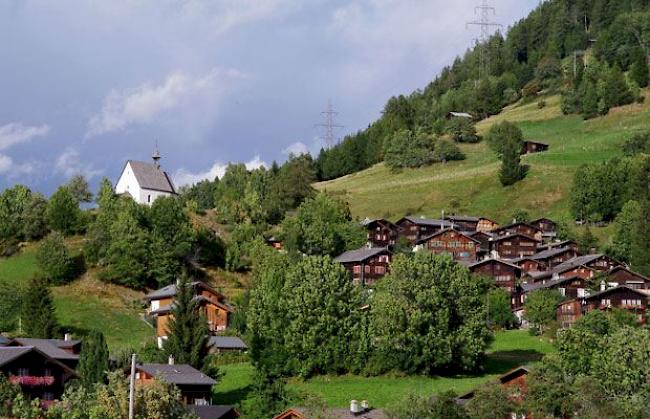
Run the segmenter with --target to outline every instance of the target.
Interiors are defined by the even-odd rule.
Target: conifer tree
[[[167,332],[168,338],[163,349],[168,356],[172,356],[177,364],[189,364],[198,369],[202,368],[207,351],[208,336],[209,332],[206,318],[199,312],[199,302],[195,300],[193,287],[186,277],[182,277],[177,285],[177,290]]]
[[[504,186],[509,186],[514,184],[525,177],[526,172],[526,168],[521,165],[521,146],[519,142],[512,138],[510,138],[505,141],[503,145],[501,158],[502,162],[501,168],[499,174],[500,183]]]
[[[109,369],[109,351],[103,334],[99,331],[92,331],[88,337],[84,338],[83,343],[83,347],[79,359],[79,372],[83,385],[87,388],[92,388],[96,383],[105,383],[106,374]]]
[[[51,292],[46,281],[39,278],[33,278],[29,283],[24,296],[21,319],[22,321],[22,329],[27,336],[34,338],[53,338],[58,335],[59,327],[57,323]]]
[[[648,86],[649,81],[650,77],[650,70],[648,64],[648,58],[642,49],[638,49],[634,57],[634,61],[631,66],[629,75],[632,80],[637,83],[640,88],[644,88]]]
[[[597,90],[595,84],[590,82],[584,81],[582,89],[582,115],[585,120],[593,118],[597,116],[599,111],[599,102]]]
[[[650,156],[643,155],[640,156],[634,171],[633,188],[634,195],[639,203],[641,216],[636,217],[635,229],[633,228],[631,252],[631,264],[634,270],[646,275],[650,275],[650,220],[647,216],[650,212],[650,191],[648,187],[650,184]]]

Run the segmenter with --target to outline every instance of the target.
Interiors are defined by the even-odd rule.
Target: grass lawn
[[[28,247],[23,249],[20,253],[9,258],[0,258],[0,281],[18,286],[24,286],[28,280],[38,274],[39,270],[36,263],[36,252],[34,247]]]
[[[306,381],[295,379],[290,380],[289,388],[298,392],[316,394],[322,397],[330,407],[346,407],[351,399],[367,399],[376,407],[388,407],[394,405],[410,393],[430,395],[452,390],[460,394],[466,392],[499,375],[517,366],[536,362],[545,354],[554,350],[551,344],[537,337],[530,336],[527,331],[517,331],[498,332],[489,351],[485,374],[474,376],[430,377],[416,376],[409,377],[397,376],[365,377],[349,375],[317,377]],[[221,367],[224,376],[215,391],[215,403],[235,404],[242,400],[251,390],[251,377],[254,369],[249,363],[228,365]]]
[[[620,154],[620,144],[635,132],[650,130],[650,100],[643,104],[635,104],[613,109],[609,115],[586,121],[577,116],[563,116],[559,109],[559,96],[546,98],[547,107],[539,110],[536,103],[508,106],[502,113],[477,123],[477,130],[484,135],[493,124],[506,120],[516,122],[522,130],[526,139],[534,139],[550,144],[549,152],[523,156],[523,161],[531,166],[528,176],[522,181],[510,187],[501,187],[498,178],[499,163],[496,156],[485,143],[460,145],[468,158],[464,161],[439,164],[417,169],[406,169],[396,174],[380,163],[366,170],[333,180],[316,184],[316,188],[344,198],[349,202],[352,213],[357,217],[382,217],[395,220],[407,213],[439,217],[442,210],[465,214],[482,215],[504,222],[508,221],[514,209],[526,209],[533,217],[547,216],[560,220],[570,221],[568,197],[574,172],[581,164],[599,162]],[[650,91],[645,96],[650,99]]]

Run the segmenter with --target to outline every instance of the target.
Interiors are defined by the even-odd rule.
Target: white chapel
[[[170,176],[160,168],[160,154],[156,148],[152,158],[154,163],[148,163],[131,160],[127,161],[115,187],[115,193],[119,195],[126,195],[131,197],[137,202],[141,204],[151,205],[158,198],[164,196],[176,196],[177,193]]]

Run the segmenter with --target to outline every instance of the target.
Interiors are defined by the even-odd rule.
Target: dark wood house
[[[510,262],[520,267],[524,273],[535,272],[539,272],[546,271],[548,266],[539,260],[533,258],[533,256],[526,256],[524,257],[510,260]]]
[[[522,150],[521,154],[528,154],[547,151],[549,149],[549,145],[547,144],[530,140],[524,140],[522,146]]]
[[[377,280],[388,273],[392,256],[389,248],[371,248],[365,247],[359,249],[345,252],[333,259],[340,263],[350,272],[353,282],[363,285],[373,285]]]
[[[480,219],[477,217],[458,215],[447,215],[444,219],[454,224],[454,228],[456,228],[459,230],[467,232],[472,232],[477,231],[478,224]]]
[[[622,265],[622,264],[603,254],[591,254],[589,255],[578,256],[572,259],[568,260],[557,266],[558,269],[562,269],[566,267],[583,266],[588,267],[600,272],[605,272]]]
[[[497,228],[491,232],[499,236],[510,235],[516,233],[522,234],[533,238],[541,242],[543,238],[543,231],[537,227],[527,223],[521,222],[514,222],[514,223],[504,226]]]
[[[449,228],[452,228],[452,222],[445,220],[421,218],[408,216],[399,220],[396,224],[400,229],[399,234],[407,238],[412,244],[423,238],[429,236],[436,232]]]
[[[522,271],[520,267],[503,260],[495,259],[489,259],[477,262],[468,266],[470,271],[475,274],[493,278],[497,285],[509,292],[515,291],[522,274]]]
[[[516,404],[520,404],[523,400],[528,391],[527,382],[527,377],[530,371],[527,367],[521,366],[509,371],[498,377],[498,382],[506,391],[509,395],[509,399]],[[460,405],[464,405],[472,400],[475,396],[476,390],[473,390],[463,395],[459,396],[456,400]],[[524,417],[514,413],[510,417]]]
[[[643,289],[647,290],[650,289],[650,278],[635,272],[623,266],[617,266],[610,270],[607,275],[608,286],[614,286],[625,285],[631,288],[638,289]]]
[[[577,251],[572,248],[568,247],[562,247],[558,248],[553,248],[541,251],[531,256],[531,258],[539,261],[545,264],[547,267],[552,268],[560,264],[572,259],[576,258],[578,255]]]
[[[20,386],[22,393],[29,399],[39,398],[45,407],[62,396],[65,385],[68,381],[79,377],[74,369],[51,357],[44,352],[33,346],[5,346],[0,348],[0,371],[10,382]]]
[[[571,248],[577,252],[579,251],[579,246],[577,242],[573,240],[564,240],[560,241],[553,241],[548,243],[542,244],[538,246],[538,251],[547,250],[553,248],[558,248],[567,247]]]
[[[583,314],[583,299],[572,299],[560,302],[557,307],[556,317],[560,327],[565,328],[571,327]]]
[[[648,305],[648,300],[649,292],[646,290],[639,290],[623,285],[611,288],[592,294],[585,298],[585,311],[588,312],[594,310],[609,310],[616,308],[626,310],[636,315],[638,320],[643,323],[646,321],[646,312]]]
[[[523,284],[522,288],[525,294],[527,294],[542,289],[554,289],[559,291],[561,295],[567,298],[573,299],[586,297],[587,293],[587,280],[577,276],[572,277],[552,279],[532,284]]]
[[[479,257],[481,257],[488,254],[490,250],[490,242],[494,237],[490,232],[477,231],[472,233],[466,233],[472,238],[479,241],[480,245],[479,246]]]
[[[491,232],[499,228],[500,226],[498,223],[490,219],[483,217],[479,217],[479,220],[477,226],[477,231],[486,232]]]
[[[520,233],[511,233],[507,235],[502,235],[492,239],[490,242],[490,251],[493,257],[508,259],[513,259],[531,256],[537,253],[538,240],[530,236]]]
[[[531,221],[530,224],[536,227],[542,231],[544,233],[555,233],[556,231],[557,225],[554,221],[547,218],[538,218],[538,219]]]
[[[34,347],[43,353],[52,358],[73,369],[77,367],[82,344],[81,340],[74,340],[67,333],[63,339],[49,339],[27,338],[16,338],[9,341],[5,346],[19,347],[17,346],[30,347]]]
[[[477,260],[477,255],[480,250],[480,242],[466,234],[452,229],[446,229],[416,241],[415,250],[423,249],[436,254],[450,254],[455,260],[472,262]]]
[[[383,219],[366,219],[362,224],[367,231],[367,239],[369,244],[375,247],[388,247],[393,246],[397,243],[399,229],[398,226],[387,220]]]

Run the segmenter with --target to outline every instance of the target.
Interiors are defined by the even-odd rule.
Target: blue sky
[[[388,97],[423,87],[446,65],[471,45],[479,30],[465,27],[465,22],[474,19],[473,6],[481,0],[109,0],[0,0],[0,189],[19,182],[47,194],[75,173],[84,173],[94,186],[103,175],[115,181],[126,159],[148,160],[157,140],[165,168],[179,185],[218,175],[228,161],[246,162],[251,166],[284,160],[289,151],[319,150],[321,132],[316,126],[329,98],[338,112],[339,136],[362,129],[378,117]],[[491,0],[498,11],[494,19],[507,26],[523,17],[538,4],[538,0]]]

